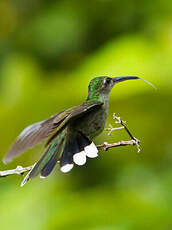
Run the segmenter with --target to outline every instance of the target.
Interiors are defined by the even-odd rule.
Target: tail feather
[[[84,151],[87,157],[92,158],[94,158],[98,156],[98,150],[95,144],[87,137],[81,133],[81,135],[80,139],[81,143],[84,148]]]
[[[88,137],[87,137],[81,133],[78,133],[77,138],[77,140],[81,150],[84,150],[85,147],[91,144],[92,140],[91,142]]]
[[[29,179],[34,179],[32,178],[36,177],[40,172],[42,177],[45,177],[49,175],[55,166],[58,160],[61,156],[65,145],[65,139],[67,131],[65,128],[60,134],[53,142],[54,143],[50,144],[46,151],[39,161],[37,162],[33,168],[26,176],[23,181],[21,185],[23,186]]]
[[[43,178],[47,177],[52,171],[54,168],[58,160],[58,152],[57,150],[48,162],[41,171],[41,173],[40,177]]]
[[[29,179],[31,179],[37,176],[46,164],[51,158],[52,157],[52,153],[54,153],[54,151],[52,150],[55,150],[57,146],[54,145],[53,147],[54,147],[53,149],[52,147],[51,145],[50,145],[41,158],[36,164],[29,174]]]
[[[71,151],[73,146],[74,146],[72,142],[71,144],[69,138],[68,140],[65,147],[64,151],[60,160],[60,170],[65,173],[69,172],[73,167],[73,152]]]
[[[59,148],[57,148],[54,153],[50,160],[48,162],[41,171],[41,176],[39,177],[43,178],[47,177],[52,171],[54,168],[58,160],[59,156],[59,152],[60,152]],[[61,150],[61,147],[60,148]]]
[[[30,179],[34,178],[35,177],[40,173],[42,178],[46,177],[51,173],[55,166],[58,160],[60,161],[60,167],[61,171],[65,173],[70,171],[73,167],[74,163],[78,165],[82,165],[86,163],[86,157],[88,157],[92,158],[97,157],[98,150],[93,142],[89,140],[89,138],[79,132],[70,132],[70,130],[66,127],[53,141],[48,147],[46,151],[39,161],[37,162],[33,168],[26,176],[23,181],[21,185],[22,186]]]
[[[65,172],[69,172],[73,167],[73,163],[77,164],[78,165],[84,165],[86,162],[86,158],[87,156],[92,158],[97,157],[97,153],[98,151],[96,147],[93,142],[89,140],[90,139],[81,133],[79,132],[74,135],[72,132],[73,138],[69,135],[66,144],[64,151],[60,160],[60,163],[61,171],[67,173]]]
[[[55,150],[51,158],[44,167],[41,171],[41,176],[42,178],[46,177],[51,173],[55,166],[59,158],[60,159],[61,157],[66,144],[66,131],[65,134],[64,132],[62,136],[61,134],[61,140],[59,144],[57,144],[59,145],[55,147]]]
[[[83,165],[86,161],[86,156],[84,152],[83,153],[84,147],[82,141],[80,140],[80,136],[82,136],[78,133],[72,133],[72,137],[71,135],[68,136],[68,140],[65,147],[64,151],[60,160],[60,163],[61,171],[67,173],[65,172],[69,172],[73,167],[74,162],[75,163],[79,165]]]

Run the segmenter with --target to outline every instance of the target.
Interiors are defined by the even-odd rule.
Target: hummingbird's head
[[[146,82],[152,86],[154,87],[151,83],[143,79],[136,76],[124,76],[111,78],[107,76],[100,76],[102,77],[97,77],[91,80],[91,81],[88,88],[88,99],[97,99],[108,96],[110,92],[114,85],[118,83],[123,81],[136,79],[140,79]]]
[[[89,94],[93,94],[91,95],[98,94],[109,94],[111,90],[116,83],[121,82],[126,80],[135,79],[139,79],[138,77],[134,76],[118,77],[112,78],[105,76],[101,76],[103,77],[97,77],[91,80],[90,84],[89,85]]]
[[[90,94],[91,93],[109,93],[112,88],[114,84],[113,79],[109,77],[105,76],[101,76],[103,77],[97,77],[91,80],[91,81],[88,88]]]

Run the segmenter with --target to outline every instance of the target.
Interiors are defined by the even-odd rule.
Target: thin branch
[[[5,177],[11,175],[17,174],[18,175],[22,175],[26,172],[31,170],[33,168],[33,164],[32,166],[28,166],[23,168],[22,166],[17,166],[17,168],[10,170],[8,170],[0,171],[0,177]]]
[[[109,131],[108,134],[109,135],[111,135],[113,131],[120,130],[120,129],[124,129],[124,126],[113,128],[111,124],[109,124],[109,128],[106,128],[105,131]]]
[[[126,121],[122,121],[120,117],[117,117],[115,113],[113,115],[113,119],[116,120],[115,123],[118,124],[120,123],[122,126],[122,128],[123,126],[130,137],[132,141],[134,141],[135,144],[133,144],[137,146],[137,151],[139,154],[140,150],[140,144],[139,146],[140,141],[141,140],[139,140],[133,136],[129,130],[126,126],[126,124],[125,126]],[[115,129],[112,127],[111,125],[112,129]]]
[[[138,152],[140,152],[140,147],[139,145],[140,141],[132,135],[128,128],[127,128],[125,124],[126,122],[121,120],[119,116],[118,118],[114,113],[113,115],[113,119],[117,121],[115,121],[116,124],[120,124],[123,126],[114,128],[110,123],[109,128],[105,129],[105,131],[109,131],[108,134],[109,135],[111,135],[113,131],[115,131],[121,129],[125,129],[131,139],[132,140],[125,141],[121,141],[114,143],[110,143],[104,142],[103,144],[99,145],[97,145],[97,147],[99,150],[103,150],[106,151],[111,148],[122,146],[132,145],[136,145],[137,147]],[[0,177],[4,177],[17,174],[18,175],[22,175],[26,172],[31,171],[35,164],[34,165],[25,167],[19,166],[17,166],[17,168],[10,170],[8,170],[0,171]]]
[[[111,148],[122,146],[133,145],[137,145],[137,142],[134,140],[131,140],[127,141],[122,141],[114,143],[109,143],[105,142],[102,144],[101,145],[97,145],[97,148],[100,150],[102,150],[106,151]],[[17,168],[9,170],[0,171],[0,177],[4,177],[12,175],[22,175],[26,172],[30,171],[32,169],[34,165],[25,167],[19,166],[17,166]]]
[[[137,142],[134,140],[131,140],[127,141],[121,141],[114,143],[110,144],[106,142],[102,143],[104,144],[98,145],[97,146],[98,149],[107,151],[108,149],[121,146],[133,145],[137,145]]]

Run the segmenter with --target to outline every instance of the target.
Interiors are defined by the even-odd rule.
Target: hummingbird
[[[22,153],[40,143],[49,137],[46,144],[46,150],[40,159],[33,167],[26,176],[20,186],[22,186],[29,180],[40,174],[40,178],[46,178],[52,171],[57,163],[58,161],[60,164],[60,169],[63,173],[67,173],[73,168],[74,164],[79,165],[85,165],[87,158],[96,158],[98,155],[98,150],[92,139],[100,134],[104,129],[108,114],[109,100],[109,95],[114,85],[123,81],[137,79],[145,80],[136,76],[125,76],[112,78],[107,76],[103,76],[92,79],[88,87],[88,95],[85,101],[81,104],[62,111],[52,116],[48,119],[38,122],[27,127],[20,134],[3,159],[4,163],[10,162],[14,158],[18,156]]]

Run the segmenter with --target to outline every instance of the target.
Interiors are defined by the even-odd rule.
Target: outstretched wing
[[[39,144],[51,134],[53,133],[53,132],[63,120],[64,119],[68,116],[68,113],[64,111],[51,117],[48,119],[31,125],[25,128],[17,138],[13,145],[11,147],[8,151],[3,159],[4,164],[5,163],[9,162],[14,158],[27,150],[38,144]]]
[[[39,144],[54,132],[58,127],[59,125],[59,130],[60,130],[67,124],[69,120],[73,118],[81,115],[93,108],[98,106],[103,103],[93,103],[89,105],[81,105],[73,107],[67,110],[61,112],[53,116],[48,119],[31,125],[25,128],[18,137],[17,139],[11,147],[3,159],[4,164],[5,163],[12,161],[11,160],[27,150]]]

